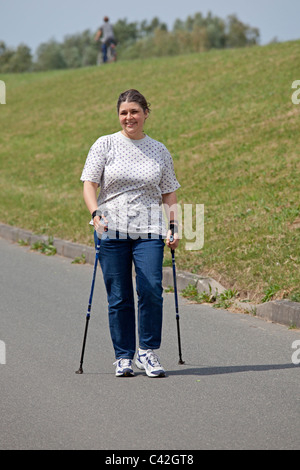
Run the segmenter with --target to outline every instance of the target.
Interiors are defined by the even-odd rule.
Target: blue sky
[[[120,19],[126,18],[130,22],[135,21],[150,20],[156,16],[171,28],[177,18],[185,19],[190,15],[201,11],[205,16],[209,10],[215,15],[225,19],[229,14],[235,13],[241,21],[259,29],[261,34],[261,44],[266,44],[276,36],[281,42],[300,38],[300,0],[179,0],[152,0],[146,3],[139,0],[131,0],[127,3],[122,0],[113,0],[106,2],[99,0],[0,0],[0,40],[4,41],[7,46],[15,47],[21,43],[25,43],[34,52],[41,43],[54,39],[61,42],[66,35],[83,32],[86,28],[95,31],[102,22],[102,17],[108,15],[113,23]]]

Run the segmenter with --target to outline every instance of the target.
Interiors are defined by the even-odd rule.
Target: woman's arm
[[[84,183],[83,190],[83,196],[87,207],[91,214],[98,209],[97,197],[98,183],[94,183],[89,181],[85,181]],[[95,230],[99,233],[103,233],[103,232],[107,226],[102,223],[101,222],[101,217],[97,215],[97,216],[94,217],[94,226]],[[107,222],[105,218],[104,217],[104,221]]]

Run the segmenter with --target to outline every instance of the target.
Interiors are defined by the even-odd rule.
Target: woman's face
[[[120,104],[119,115],[119,119],[122,129],[122,133],[127,137],[134,140],[138,140],[143,138],[144,134],[143,129],[145,121],[148,116],[148,111],[144,112],[143,108],[139,104],[135,102],[124,102]]]

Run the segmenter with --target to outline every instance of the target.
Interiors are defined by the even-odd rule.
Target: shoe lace
[[[116,361],[113,365],[118,365],[120,361],[120,367],[124,368],[131,367],[132,361],[129,359],[120,359]]]
[[[159,356],[153,351],[152,350],[148,350],[147,353],[149,360],[151,363],[153,367],[161,367]]]

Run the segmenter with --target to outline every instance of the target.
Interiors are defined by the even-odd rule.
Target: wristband
[[[169,228],[169,229],[171,232],[173,236],[176,232],[177,235],[178,231],[178,224],[176,222],[172,221],[170,221]]]
[[[100,215],[96,212],[99,212],[97,210],[92,213],[92,217],[93,219],[98,215]]]

